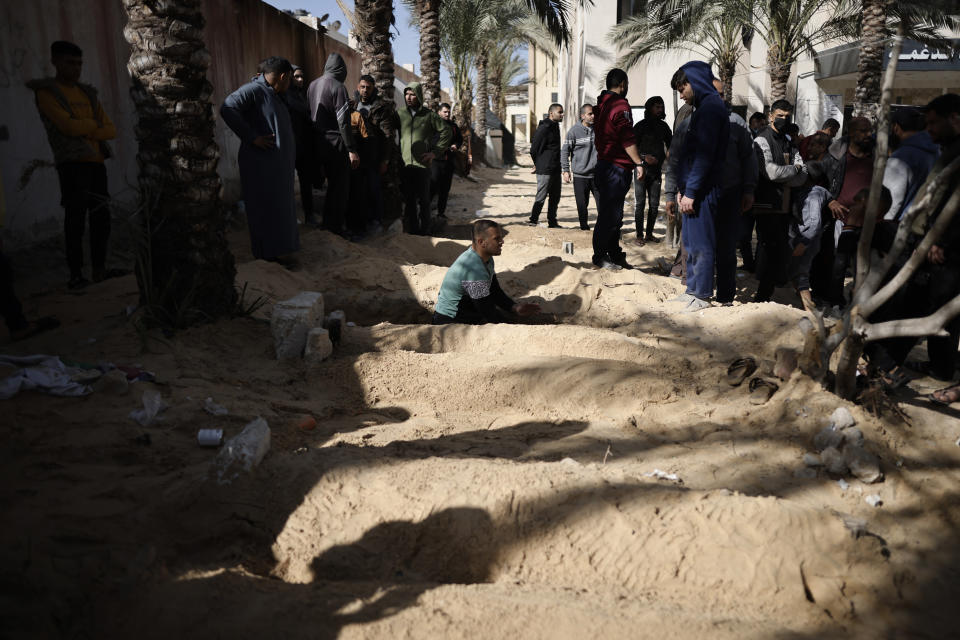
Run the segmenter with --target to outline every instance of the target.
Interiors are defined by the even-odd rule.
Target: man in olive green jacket
[[[401,177],[405,198],[405,214],[408,232],[426,236],[430,230],[430,163],[448,149],[452,138],[452,129],[432,110],[425,108],[422,103],[422,89],[420,83],[411,83],[404,90],[405,107],[398,109],[397,114],[401,153],[404,164]],[[419,217],[416,209],[419,205]]]

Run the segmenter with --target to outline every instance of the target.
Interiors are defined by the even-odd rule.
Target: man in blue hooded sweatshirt
[[[729,138],[729,119],[727,110],[713,83],[714,77],[708,64],[697,60],[683,65],[672,77],[671,86],[687,103],[695,107],[678,163],[678,210],[685,218],[683,224],[682,241],[687,252],[687,291],[674,300],[687,303],[686,311],[696,311],[710,306],[709,299],[713,294],[716,241],[715,218],[720,210],[737,204],[723,202],[722,179]]]

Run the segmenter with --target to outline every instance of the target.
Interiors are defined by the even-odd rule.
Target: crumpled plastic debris
[[[170,406],[163,400],[159,391],[151,389],[144,392],[142,398],[143,408],[132,411],[128,416],[144,427],[149,426],[160,419],[158,414]]]
[[[659,479],[674,481],[681,481],[677,474],[673,473],[668,473],[656,468],[651,472],[647,472],[643,474],[646,477],[653,477]]]
[[[204,402],[203,405],[204,410],[208,413],[215,416],[227,415],[229,412],[227,408],[213,401],[212,397],[207,397]]]

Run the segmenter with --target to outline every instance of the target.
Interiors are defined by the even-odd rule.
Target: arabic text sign
[[[921,71],[948,70],[960,71],[960,50],[955,50],[927,47],[916,41],[905,38],[898,62],[898,70],[908,71],[913,70]],[[891,56],[890,48],[888,46],[885,61],[885,66]],[[960,41],[954,40],[955,46],[960,45]]]

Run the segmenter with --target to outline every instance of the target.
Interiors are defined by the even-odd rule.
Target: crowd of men
[[[686,291],[675,299],[691,311],[734,303],[738,249],[744,270],[757,274],[756,302],[769,301],[778,287],[792,285],[805,309],[836,312],[852,301],[848,283],[856,258],[870,194],[877,132],[869,118],[852,117],[842,137],[838,120],[827,119],[820,130],[805,136],[792,120],[794,106],[786,100],[775,100],[766,114],[754,113],[746,122],[723,100],[723,86],[705,62],[693,61],[676,70],[670,85],[686,103],[677,114],[672,132],[664,121],[664,101],[658,95],[646,101],[643,120],[632,123],[626,72],[611,69],[596,105],[581,105],[578,122],[560,143],[563,106],[554,103],[530,140],[538,192],[527,224],[537,225],[545,201],[549,228],[556,228],[562,180],[573,183],[580,228],[589,231],[588,201],[592,193],[598,210],[593,232],[593,264],[605,270],[632,269],[621,246],[625,197],[632,184],[635,196],[635,243],[660,242],[653,234],[663,186],[668,243],[680,245],[675,261],[666,268],[686,284]],[[892,113],[891,150],[883,178],[872,250],[882,255],[890,251],[902,220],[922,188],[960,154],[960,95],[942,94],[923,108],[899,107]],[[924,264],[906,285],[870,319],[875,321],[923,317],[960,295],[960,219],[958,215],[926,253]],[[903,385],[905,360],[916,338],[872,342],[866,350],[873,370],[889,388]],[[908,242],[895,264],[903,265],[937,219],[959,182],[956,176],[925,190],[932,200],[904,231]],[[947,325],[947,336],[928,336],[929,363],[918,363],[922,371],[945,381],[953,378],[960,339],[960,318]],[[932,395],[934,401],[960,401],[960,387],[950,387]]]
[[[372,76],[362,75],[351,99],[344,82],[348,71],[341,55],[334,52],[328,56],[322,76],[308,83],[304,70],[277,56],[262,61],[256,77],[227,97],[220,110],[222,118],[241,141],[238,162],[254,257],[288,264],[300,246],[293,187],[294,175],[298,176],[305,224],[321,228],[354,240],[383,231],[384,177],[391,161],[399,161],[407,232],[426,235],[433,228],[432,201],[437,198],[437,218],[444,218],[454,167],[454,155],[462,149],[465,138],[452,120],[450,105],[443,102],[435,111],[424,106],[421,86],[415,82],[405,86],[402,106],[392,111],[380,97]],[[321,219],[313,210],[313,188],[327,184]]]
[[[625,195],[634,188],[635,243],[661,242],[653,233],[663,190],[669,245],[680,247],[670,273],[683,279],[687,290],[677,298],[689,312],[734,301],[738,247],[744,270],[757,272],[756,302],[769,301],[777,287],[792,284],[805,309],[842,307],[850,302],[846,283],[856,256],[870,194],[876,135],[870,119],[852,118],[843,137],[836,119],[806,137],[792,120],[793,104],[779,99],[746,122],[723,100],[723,87],[706,63],[693,61],[676,70],[670,85],[684,101],[671,130],[665,122],[665,103],[658,95],[646,101],[643,120],[633,123],[626,72],[613,68],[595,105],[581,105],[578,123],[562,136],[563,105],[553,103],[530,141],[538,187],[528,223],[536,225],[546,202],[548,227],[556,228],[562,181],[573,184],[581,230],[590,230],[588,211],[591,194],[598,212],[593,230],[593,265],[608,270],[632,269],[621,246]],[[286,264],[300,247],[294,190],[298,177],[305,223],[354,239],[381,231],[384,206],[383,177],[391,160],[399,160],[407,232],[426,235],[432,229],[431,202],[437,196],[439,217],[444,216],[456,154],[465,142],[445,103],[436,111],[425,108],[420,84],[407,85],[399,110],[388,109],[370,76],[361,76],[352,99],[344,85],[347,68],[340,54],[329,55],[322,76],[308,83],[303,69],[278,56],[264,60],[253,79],[227,97],[219,112],[240,141],[238,160],[253,256]],[[75,44],[60,41],[50,46],[56,77],[29,82],[54,155],[61,188],[70,288],[85,287],[82,239],[89,218],[91,275],[95,282],[118,274],[105,266],[110,227],[105,161],[116,130],[90,86],[79,82],[83,54]],[[874,251],[889,252],[905,214],[926,183],[960,153],[960,96],[945,93],[922,109],[902,108],[893,113],[892,148],[883,182]],[[434,321],[491,321],[501,317],[497,309],[534,314],[536,305],[515,305],[498,286],[491,264],[504,239],[498,224],[485,220],[474,228],[474,243],[448,275]],[[872,319],[902,319],[930,314],[960,293],[960,216],[927,251],[922,269]],[[900,339],[871,343],[867,355],[890,387],[903,383],[905,358],[916,340]],[[907,249],[897,258],[902,265],[934,223],[957,183],[956,178],[926,191],[933,202],[910,222]],[[946,336],[929,337],[930,374],[952,379],[960,333],[960,320],[953,320]],[[27,323],[13,295],[8,268],[1,252],[3,312],[13,334],[42,330],[53,321]],[[327,182],[322,221],[313,210],[313,187]],[[953,401],[960,392],[953,388],[944,400]]]

